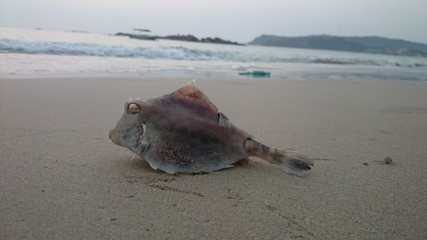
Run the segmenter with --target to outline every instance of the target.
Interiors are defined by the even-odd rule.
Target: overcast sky
[[[427,0],[248,0],[0,0],[0,26],[19,27],[37,27],[49,29],[74,30],[82,30],[103,33],[114,33],[118,31],[130,31],[134,28],[147,28],[160,35],[171,34],[192,34],[197,37],[218,36],[225,39],[246,42],[261,34],[270,34],[290,36],[296,36],[316,34],[326,34],[346,36],[355,36],[374,35],[395,38],[402,38],[408,40],[427,43]]]

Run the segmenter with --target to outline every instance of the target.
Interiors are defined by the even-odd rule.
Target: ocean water
[[[125,37],[82,32],[60,31],[54,31],[38,29],[25,29],[0,27],[0,77],[38,77],[61,76],[149,76],[172,77],[244,77],[237,74],[243,71],[262,70],[271,72],[271,77],[289,79],[387,79],[427,81],[427,58],[384,55],[318,50],[253,46],[239,46],[163,40],[152,41],[132,39]]]

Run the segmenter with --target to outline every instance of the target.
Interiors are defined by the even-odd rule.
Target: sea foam
[[[245,53],[240,51],[218,51],[204,50],[179,46],[156,46],[144,47],[129,45],[118,45],[102,44],[86,42],[67,42],[40,40],[33,41],[16,39],[0,38],[0,52],[7,53],[41,54],[56,55],[85,56],[111,57],[134,58],[157,59],[213,61],[251,62],[290,63],[332,64],[337,65],[354,65],[377,66],[406,66],[411,67],[417,64],[411,64],[403,63],[393,60],[384,59],[364,58],[345,57],[345,55],[338,57],[334,56],[292,55],[277,55],[273,56],[269,55]]]

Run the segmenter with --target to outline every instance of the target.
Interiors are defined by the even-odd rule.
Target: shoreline
[[[121,116],[124,102],[131,96],[146,99],[166,94],[189,82],[194,78],[110,77],[84,77],[42,78],[0,78],[0,189],[2,193],[0,201],[0,239],[37,238],[90,239],[121,238],[131,239],[142,238],[159,239],[206,238],[239,239],[257,238],[350,239],[421,239],[427,235],[427,186],[422,183],[427,181],[427,95],[426,81],[384,80],[301,80],[266,78],[198,78],[196,84],[236,126],[254,135],[256,140],[279,149],[292,148],[315,159],[312,173],[306,179],[288,175],[279,168],[256,158],[241,166],[202,175],[171,175],[153,170],[140,157],[130,161],[133,153],[112,143],[108,140],[108,132]],[[391,156],[393,162],[389,166],[381,162],[385,156]]]
[[[198,74],[189,74],[182,71],[178,76],[170,74],[171,75],[155,72],[148,74],[123,74],[119,73],[115,74],[108,73],[108,74],[99,73],[81,74],[62,74],[60,73],[56,74],[40,75],[34,76],[34,74],[22,75],[9,75],[5,76],[0,75],[0,80],[26,80],[49,79],[68,80],[79,79],[106,80],[111,79],[115,80],[122,79],[139,79],[143,80],[158,79],[189,79],[189,81],[196,79],[197,80],[234,81],[234,80],[251,81],[259,81],[263,82],[274,81],[302,81],[315,82],[319,81],[342,82],[340,81],[349,82],[387,82],[418,83],[422,84],[427,83],[427,80],[419,79],[398,79],[392,78],[388,79],[382,78],[375,78],[371,79],[363,78],[332,78],[310,77],[303,77],[299,78],[291,77],[278,77],[274,76],[268,77],[261,77],[241,75],[237,74],[240,72],[233,72],[236,74],[225,73],[218,75],[206,75],[201,72]]]

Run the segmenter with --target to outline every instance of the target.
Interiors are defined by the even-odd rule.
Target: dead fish
[[[290,174],[301,176],[306,175],[313,165],[312,160],[303,156],[271,148],[258,142],[249,134],[238,128],[221,112],[217,108],[192,82],[172,93],[145,101],[131,99],[125,103],[123,115],[109,135],[110,139],[116,144],[127,148],[147,161],[154,170],[158,169],[170,174],[181,173],[205,173],[231,167],[239,160],[246,159],[251,156],[255,156],[277,165]]]

